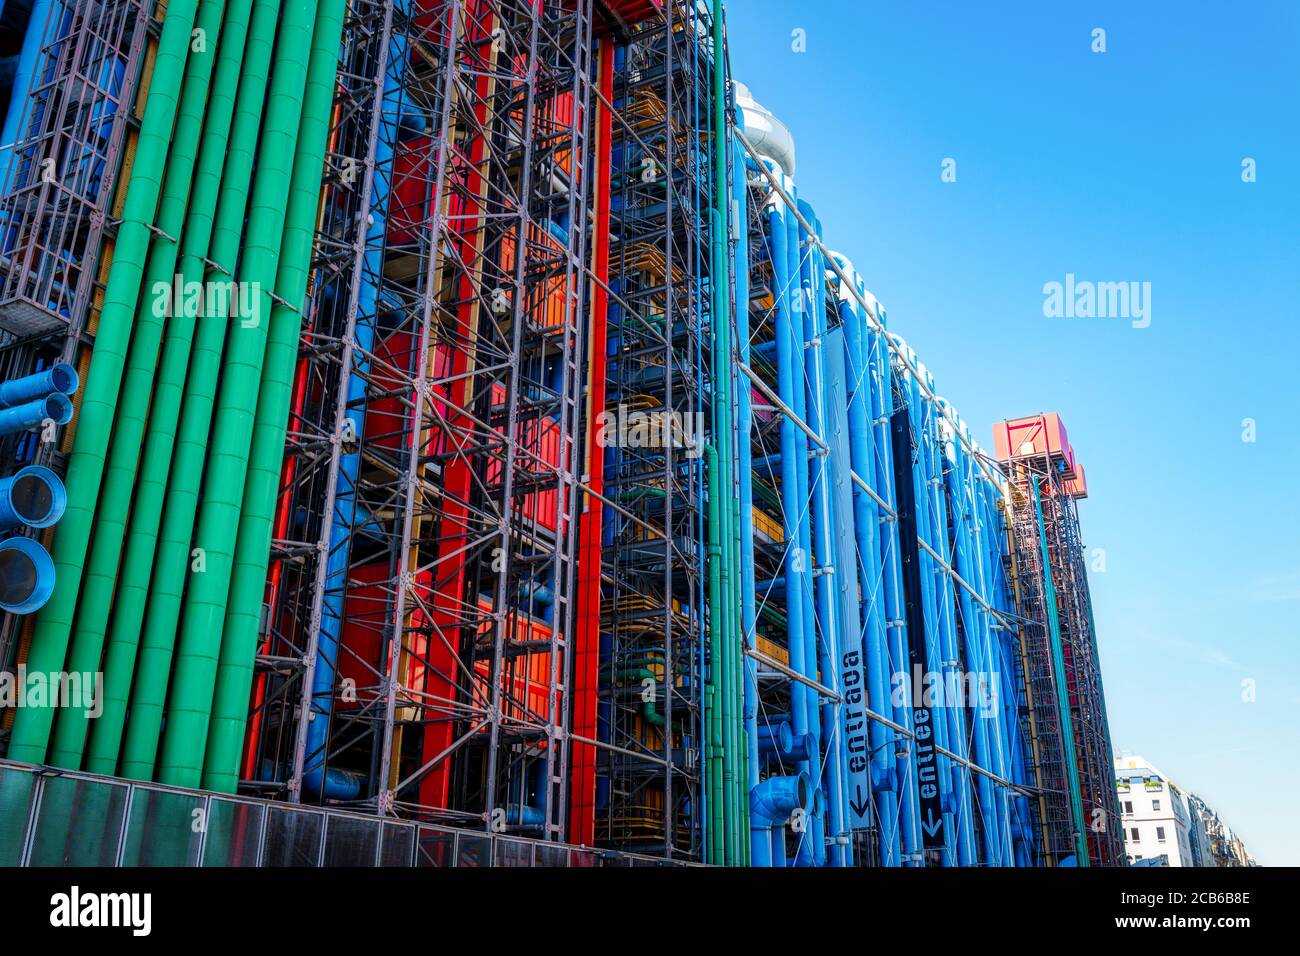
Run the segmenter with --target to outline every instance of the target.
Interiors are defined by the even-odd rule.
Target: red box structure
[[[1015,459],[1047,456],[1052,462],[1060,463],[1060,474],[1064,482],[1064,492],[1072,498],[1087,498],[1087,486],[1083,466],[1077,462],[1075,452],[1058,413],[1042,413],[1037,415],[997,423],[994,427],[994,443],[995,455],[999,461],[1007,462]]]
[[[1001,422],[994,426],[994,445],[996,458],[1001,461],[1009,461],[1015,458],[1045,456],[1067,462],[1067,468],[1073,469],[1073,452],[1064,426],[1058,413],[1043,413],[1038,415]]]
[[[1085,471],[1081,464],[1076,464],[1075,469],[1075,477],[1065,482],[1065,490],[1066,494],[1073,498],[1080,499],[1086,498],[1088,495]]]

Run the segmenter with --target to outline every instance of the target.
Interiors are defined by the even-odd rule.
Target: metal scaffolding
[[[1122,837],[1113,782],[1112,753],[1102,691],[1099,660],[1076,503],[1058,469],[1048,456],[1018,458],[1003,464],[1010,478],[1013,571],[1023,615],[1022,629],[1029,707],[1024,716],[1027,737],[1031,740],[1038,781],[1044,853],[1053,864],[1076,852],[1077,834],[1071,811],[1068,760],[1075,764],[1089,861],[1094,865],[1118,865],[1123,862]],[[1069,751],[1058,698],[1059,681],[1065,684],[1074,754]],[[1064,671],[1058,673],[1051,644],[1053,626],[1058,632]]]
[[[619,508],[608,510],[602,561],[606,583],[601,602],[601,709],[605,717],[597,773],[609,798],[597,809],[596,834],[599,845],[701,859],[701,750],[704,574],[703,469],[700,454],[676,436],[661,434],[658,440],[644,443],[610,437],[604,455],[604,492]],[[614,129],[610,273],[614,275],[606,401],[622,421],[631,413],[661,422],[693,423],[704,420],[703,329],[709,311],[708,210],[712,200],[708,161],[710,65],[694,5],[669,3],[664,14],[630,37],[615,77],[616,122]]]
[[[572,623],[583,349],[589,284],[587,242],[592,31],[590,2],[538,4],[527,0],[423,0],[417,3],[354,5],[343,51],[352,57],[342,79],[314,299],[317,316],[303,341],[299,412],[289,426],[297,467],[286,467],[285,538],[276,541],[280,582],[270,614],[272,630],[261,657],[267,684],[257,750],[277,766],[271,783],[295,799],[320,799],[303,781],[340,771],[361,780],[355,802],[385,812],[564,838],[568,775],[567,694]],[[330,721],[326,747],[309,748],[309,723]],[[316,667],[341,680],[313,687]],[[330,556],[342,554],[342,571],[330,572]]]

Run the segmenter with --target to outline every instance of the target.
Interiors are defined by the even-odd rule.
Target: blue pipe
[[[793,578],[787,569],[787,582],[793,582],[800,593],[802,624],[797,647],[799,673],[812,679],[817,679],[816,613],[812,542],[809,443],[800,429],[798,450],[794,456],[796,483],[794,541],[802,568]],[[811,290],[803,284],[804,258],[804,233],[795,215],[791,211],[786,218],[787,292],[791,306],[787,316],[786,336],[790,349],[789,379],[791,398],[788,403],[800,420],[807,422],[806,382],[806,319]],[[809,814],[808,826],[801,835],[795,863],[800,866],[821,866],[825,859],[825,829],[821,766],[821,722],[814,697],[809,691],[805,707],[807,730],[815,744],[810,775],[814,788],[813,811]],[[787,193],[797,201],[797,191],[791,181]],[[795,660],[795,647],[792,643],[790,659]]]
[[[33,539],[19,536],[0,541],[0,610],[10,614],[23,615],[38,611],[51,598],[55,584],[55,567],[52,559],[44,547]]]
[[[950,688],[960,688],[964,671],[956,634],[956,586],[942,565],[936,560],[934,579],[938,604],[945,693],[944,713],[951,749],[963,760],[970,759],[965,708],[957,701],[947,700]],[[930,459],[928,484],[930,497],[932,546],[951,566],[953,549],[949,539],[949,521],[944,485],[944,459],[941,438],[940,409],[933,400],[926,402],[925,413],[929,421],[928,430]],[[973,866],[979,861],[975,845],[974,811],[971,796],[971,772],[959,761],[952,761],[952,775],[959,865]]]
[[[931,548],[942,554],[942,546],[937,546],[933,529],[932,472],[932,423],[929,415],[931,407],[920,391],[917,382],[909,375],[904,379],[909,395],[909,413],[917,449],[917,458],[911,471],[918,536]],[[947,671],[940,606],[939,569],[927,550],[920,549],[918,555],[925,622],[925,670],[928,675],[945,675]],[[951,759],[936,750],[934,761],[938,771],[937,782],[942,801],[946,841],[940,855],[943,866],[959,865],[967,849],[960,835],[959,820],[961,809],[957,799],[955,765]],[[935,745],[946,750],[953,750],[947,708],[940,708],[940,712],[932,722]]]
[[[857,538],[862,600],[859,620],[866,664],[869,703],[880,714],[889,714],[890,672],[886,647],[884,576],[880,539],[882,514],[874,499],[857,485],[853,487],[854,525]],[[842,301],[839,308],[846,335],[845,341],[851,387],[848,414],[851,459],[854,471],[884,500],[884,496],[875,467],[874,433],[869,421],[873,378],[869,373],[863,342],[864,320],[857,302]],[[899,867],[900,839],[898,817],[897,771],[891,752],[896,749],[895,732],[878,721],[871,721],[869,729],[873,790],[877,813],[882,866]]]
[[[778,393],[782,402],[793,408],[795,400],[795,376],[796,344],[792,334],[793,312],[790,265],[789,230],[784,209],[777,207],[768,210],[776,301],[775,327],[778,356]],[[797,460],[807,454],[806,439],[789,418],[783,415],[779,427],[781,454],[781,491],[785,542],[784,575],[787,581],[800,579],[802,573],[795,571],[796,560],[805,560],[794,553],[800,548],[799,524],[801,512],[806,509],[806,499],[800,499]],[[790,666],[797,674],[806,675],[804,661],[804,639],[803,586],[786,588],[787,638]],[[809,688],[797,681],[791,684],[791,721],[794,737],[803,738],[809,734]],[[775,865],[777,856],[784,857],[784,833],[778,832],[773,835]],[[812,762],[805,759],[798,764],[798,772],[811,776]],[[775,853],[777,840],[782,842],[780,854]]]
[[[906,674],[908,637],[903,594],[901,560],[891,425],[894,410],[892,370],[883,332],[873,330],[866,339],[864,360],[870,375],[870,416],[876,485],[882,498],[895,514],[883,516],[880,546],[881,585],[884,598],[885,653],[893,721],[911,732],[913,726],[913,705],[910,686],[906,680],[901,681],[901,694],[895,694],[894,676]],[[894,791],[898,806],[900,865],[917,866],[922,865],[915,750],[908,739],[894,737]],[[883,309],[876,315],[882,327],[885,322]]]
[[[793,776],[772,776],[764,779],[750,791],[750,810],[751,818],[758,820],[763,830],[771,828],[782,827],[794,811],[807,805],[810,790],[809,779],[806,773],[801,772]]]
[[[995,771],[1004,779],[1018,782],[1012,761],[1013,751],[1011,728],[1018,725],[1018,719],[1007,701],[1017,699],[1017,684],[1002,655],[999,631],[1002,626],[989,611],[982,609],[984,655],[990,669],[996,668],[999,709],[989,735]],[[993,525],[989,524],[988,494],[991,486],[988,478],[977,467],[974,460],[967,455],[967,467],[971,476],[973,505],[972,548],[977,577],[976,585],[985,601],[993,608],[998,608],[994,560],[997,568],[1001,568],[1002,548],[992,551],[989,546]],[[1005,866],[1014,864],[1013,812],[1016,796],[1005,787],[999,787],[998,811],[1003,832],[1000,854]],[[996,541],[1006,541],[1003,536]]]
[[[812,633],[820,636],[815,645],[822,681],[837,694],[841,694],[840,671],[841,625],[835,582],[835,558],[831,528],[833,516],[830,473],[824,448],[818,450],[809,464],[811,500],[810,529],[815,520],[814,541],[818,571],[815,589],[817,614],[822,625]],[[812,240],[821,240],[821,226],[809,204],[801,201],[798,209],[815,231],[806,238],[808,251],[802,261],[802,280],[807,292],[807,308],[804,313],[807,424],[824,444],[827,439],[825,396],[826,379],[823,356],[826,328],[825,289],[825,267],[821,246]],[[821,733],[826,746],[822,786],[826,795],[830,844],[830,865],[840,867],[852,865],[852,846],[847,824],[847,743],[841,720],[841,708],[829,700],[821,705]]]
[[[8,107],[3,126],[0,130],[0,192],[10,187],[9,171],[12,160],[11,152],[20,134],[19,125],[31,93],[32,77],[36,68],[53,0],[36,0],[32,9],[17,64]]]
[[[334,688],[350,551],[358,510],[356,483],[360,462],[359,440],[364,430],[366,385],[375,333],[374,318],[380,290],[369,277],[382,274],[383,240],[386,231],[393,158],[392,140],[407,128],[408,104],[400,94],[402,74],[407,65],[406,39],[397,30],[390,41],[383,94],[381,125],[392,121],[393,131],[380,130],[375,146],[371,210],[363,278],[359,291],[352,366],[346,385],[349,428],[358,441],[354,449],[340,456],[325,587],[324,607],[318,639],[312,687],[312,718],[307,728],[303,789],[329,799],[352,800],[361,793],[362,778],[356,774],[324,767],[328,746],[328,733],[334,698]],[[410,0],[398,0],[398,10],[404,12]]]
[[[810,734],[798,734],[793,731],[789,715],[771,715],[768,721],[759,729],[761,734],[760,743],[766,755],[774,757],[779,760],[782,766],[811,760],[815,754]]]
[[[755,735],[761,751],[764,756],[774,755],[781,757],[789,753],[793,746],[793,735],[787,722],[775,722],[756,727]]]
[[[0,435],[11,434],[39,427],[47,420],[51,420],[57,425],[63,425],[71,420],[73,409],[72,403],[68,397],[60,392],[54,392],[42,398],[14,407],[0,409]]]
[[[41,398],[53,392],[57,392],[68,395],[75,393],[79,385],[79,378],[74,367],[66,363],[56,363],[50,367],[21,378],[0,383],[0,408],[10,407]]]
[[[739,457],[739,515],[742,639],[745,650],[756,649],[757,602],[755,578],[753,511],[752,389],[748,380],[742,377],[737,380],[736,401],[738,420],[736,432]],[[748,368],[750,360],[749,314],[748,169],[742,148],[736,142],[733,146],[733,200],[738,238],[733,252],[738,354],[741,362]],[[759,785],[760,770],[757,673],[757,661],[745,653],[742,657],[743,683],[743,719],[748,740],[746,790],[751,793]],[[755,824],[751,816],[749,838],[749,857],[751,866],[771,866],[771,834]],[[732,107],[737,129],[743,129],[743,115]]]
[[[66,507],[67,495],[63,484],[54,472],[42,466],[30,465],[20,469],[12,475],[0,480],[0,530],[7,530],[24,525],[36,528],[46,528],[56,523],[62,516]]]
[[[944,488],[952,521],[952,558],[956,571],[969,583],[979,579],[970,557],[971,517],[968,495],[972,478],[967,468],[966,456],[959,442],[945,429],[942,449],[944,458],[949,464],[944,473]],[[963,588],[955,590],[964,628],[964,645],[967,671],[987,683],[991,668],[985,656],[986,622],[982,608],[972,598],[968,591]],[[995,795],[992,780],[980,774],[974,781],[979,800],[976,810],[980,816],[984,864],[994,866],[1002,865],[1002,825],[999,810],[999,796]],[[996,772],[989,737],[989,722],[997,720],[997,710],[990,715],[985,713],[986,700],[982,697],[974,701],[966,700],[964,710],[970,713],[975,759],[979,765]],[[991,694],[992,684],[985,683],[975,689]],[[962,692],[970,692],[970,683],[964,682]]]

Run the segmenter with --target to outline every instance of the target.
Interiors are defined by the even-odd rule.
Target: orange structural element
[[[607,104],[613,98],[613,40],[603,38],[598,49],[599,93],[594,146],[595,202],[593,210],[592,285],[588,358],[586,423],[587,431],[582,474],[593,494],[582,494],[579,520],[577,614],[574,648],[570,808],[569,841],[586,846],[595,843],[596,747],[587,741],[596,739],[597,731],[603,504],[597,496],[603,494],[604,460],[598,437],[597,419],[604,410],[606,397],[609,258],[610,254],[612,113]]]

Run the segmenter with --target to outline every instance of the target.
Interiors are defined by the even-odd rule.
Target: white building
[[[1193,853],[1189,833],[1192,821],[1186,797],[1176,785],[1139,755],[1125,754],[1115,759],[1115,771],[1126,855],[1133,862],[1165,855],[1170,867],[1197,866],[1200,862]]]

